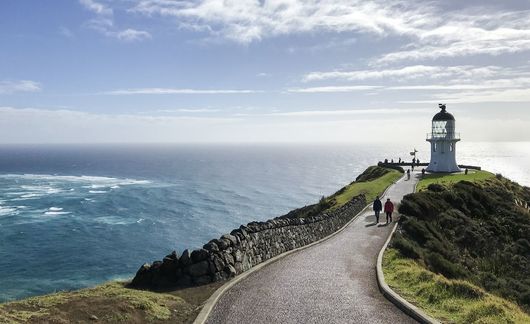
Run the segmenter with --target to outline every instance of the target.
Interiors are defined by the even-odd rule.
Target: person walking
[[[375,213],[376,221],[376,223],[379,223],[379,217],[380,213],[382,210],[382,203],[377,195],[373,203],[373,209]]]
[[[391,201],[390,198],[388,198],[384,206],[384,211],[386,214],[386,223],[392,222],[392,214],[394,210],[394,205]]]

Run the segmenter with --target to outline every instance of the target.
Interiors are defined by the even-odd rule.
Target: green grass
[[[400,295],[410,302],[423,310],[429,315],[444,322],[455,323],[530,323],[530,316],[514,303],[488,293],[479,287],[464,280],[451,280],[427,270],[420,262],[402,256],[396,249],[390,248],[385,251],[383,259],[383,270],[386,283]]]
[[[463,180],[473,182],[485,180],[492,178],[495,175],[486,171],[469,170],[469,172],[466,176],[464,173],[454,173],[450,174],[440,173],[426,174],[424,178],[420,180],[417,186],[417,191],[421,191],[426,189],[429,185],[434,183],[439,184],[446,185],[450,185]]]
[[[124,283],[116,282],[111,282],[91,288],[68,292],[61,292],[48,295],[29,298],[23,300],[0,304],[0,323],[14,323],[29,322],[34,323],[49,322],[58,323],[81,322],[89,322],[92,316],[97,316],[98,322],[109,323],[128,323],[133,322],[152,323],[168,323],[172,322],[185,323],[193,321],[201,305],[219,285],[215,284],[167,292],[153,292],[126,288]]]
[[[403,174],[398,171],[387,168],[388,172],[376,179],[364,182],[354,182],[347,186],[328,198],[331,202],[332,208],[336,208],[342,206],[356,196],[364,193],[368,202],[374,200],[377,195],[381,195],[385,189],[400,178]]]

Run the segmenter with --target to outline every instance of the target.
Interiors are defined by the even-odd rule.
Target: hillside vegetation
[[[428,282],[431,285],[445,278],[445,287],[436,286],[431,295],[425,294],[429,287],[415,291],[415,283],[402,285],[399,278],[393,284],[397,290],[412,301],[425,306],[437,315],[441,310],[439,300],[446,298],[455,307],[468,307],[478,314],[485,313],[472,321],[489,321],[488,318],[505,319],[501,322],[510,322],[509,318],[522,318],[514,314],[517,303],[526,314],[530,309],[530,215],[528,207],[530,200],[530,189],[519,185],[500,176],[494,177],[482,172],[472,181],[461,181],[455,184],[441,185],[442,181],[430,183],[424,191],[405,196],[398,211],[402,214],[400,227],[391,244],[398,255],[385,256],[388,260],[385,271],[396,266],[396,262],[406,260],[413,261],[406,264],[410,271],[417,271],[421,268],[425,270],[417,280]],[[456,288],[456,293],[467,295],[467,304],[460,300],[458,296],[450,297]],[[464,323],[471,320],[465,317],[450,320]],[[504,298],[514,303],[504,303],[489,294]]]
[[[425,190],[430,184],[434,184],[451,185],[463,180],[474,182],[485,180],[495,177],[492,173],[486,171],[480,170],[469,170],[469,174],[460,173],[450,174],[438,173],[426,174],[424,178],[419,182],[416,190],[421,191]]]

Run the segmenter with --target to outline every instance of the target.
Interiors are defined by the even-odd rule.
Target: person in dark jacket
[[[392,222],[392,214],[394,210],[394,205],[391,201],[390,198],[388,198],[384,206],[384,211],[386,214],[386,223]]]
[[[376,198],[373,203],[373,209],[375,213],[376,221],[376,223],[379,223],[379,217],[380,213],[382,210],[382,203],[377,195]]]

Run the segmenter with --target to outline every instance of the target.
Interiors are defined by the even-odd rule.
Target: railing
[[[460,133],[427,133],[426,139],[441,139],[456,140],[460,140]]]

